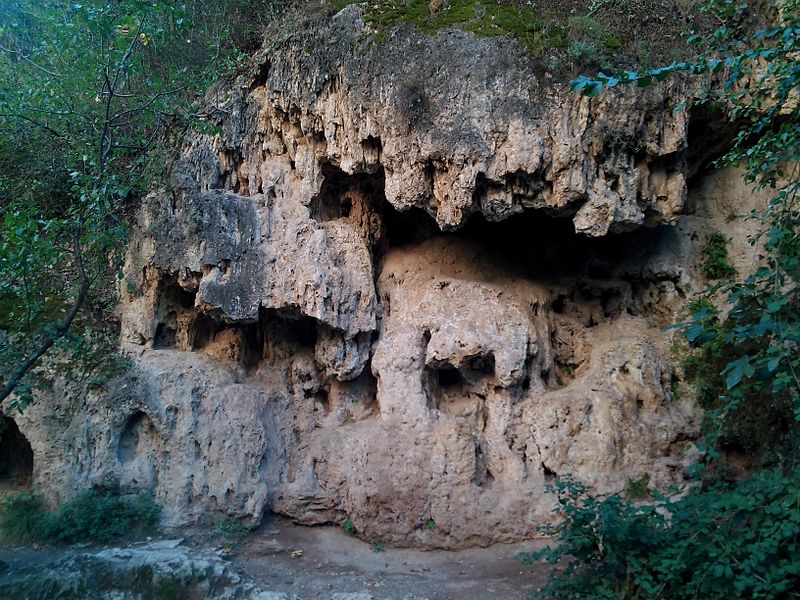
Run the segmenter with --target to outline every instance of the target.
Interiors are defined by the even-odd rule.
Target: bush
[[[800,590],[800,501],[800,473],[799,469],[787,475],[771,470],[765,470],[732,486],[718,484],[706,489],[697,488],[683,499],[672,501],[662,497],[654,505],[636,506],[615,495],[601,501],[588,495],[586,487],[572,481],[561,481],[556,486],[562,523],[555,529],[561,538],[558,547],[520,556],[527,562],[544,558],[553,564],[566,556],[574,557],[562,571],[556,571],[539,597],[572,598],[640,598],[657,599],[706,598],[779,598]]]
[[[22,493],[4,498],[0,512],[0,536],[4,542],[14,544],[23,544],[41,540],[43,536],[43,526],[47,512],[40,498],[26,493]]]
[[[35,542],[72,544],[83,542],[110,543],[131,536],[141,535],[155,530],[160,514],[160,508],[147,492],[134,496],[123,496],[91,490],[83,493],[54,512],[48,514],[40,498],[26,494],[20,494],[9,498],[5,501],[0,519],[0,529],[4,541],[15,543],[30,543]]]
[[[729,242],[722,234],[715,232],[708,236],[706,243],[702,251],[703,257],[703,261],[701,265],[701,271],[706,280],[729,280],[735,277],[737,273],[735,267],[731,264],[728,253],[727,248]]]
[[[225,515],[217,517],[215,529],[211,532],[213,536],[219,538],[226,543],[237,545],[243,541],[243,540],[252,529],[244,525],[239,518],[232,515]]]

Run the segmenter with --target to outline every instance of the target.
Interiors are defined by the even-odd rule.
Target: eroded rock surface
[[[208,93],[221,136],[189,135],[167,185],[146,198],[136,219],[121,292],[122,345],[137,363],[129,381],[70,404],[68,393],[40,403],[17,419],[35,454],[34,484],[55,502],[86,486],[152,490],[172,525],[192,523],[221,511],[256,523],[268,509],[308,524],[349,521],[364,537],[397,544],[454,547],[524,539],[552,514],[553,498],[544,488],[558,476],[572,475],[602,493],[622,492],[633,480],[663,489],[680,482],[696,427],[695,411],[681,389],[667,334],[662,331],[704,283],[698,274],[704,223],[723,223],[716,208],[687,220],[688,117],[671,109],[687,93],[680,81],[584,99],[546,80],[513,42],[447,31],[430,38],[404,29],[375,46],[355,5],[332,18],[310,22],[281,42],[267,41],[250,74]],[[688,206],[702,206],[719,184],[700,185]]]

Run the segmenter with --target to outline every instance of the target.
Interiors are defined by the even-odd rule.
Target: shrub
[[[161,509],[147,492],[134,496],[123,496],[91,490],[83,493],[54,512],[48,514],[40,498],[27,494],[21,494],[8,498],[4,503],[0,520],[0,529],[4,541],[15,543],[47,542],[68,544],[83,542],[109,543],[133,535],[139,535],[155,530]]]
[[[4,542],[15,544],[30,543],[41,539],[43,535],[43,525],[47,512],[41,499],[28,493],[23,493],[5,498],[0,509],[0,536]]]
[[[575,557],[560,571],[554,570],[550,582],[541,592],[540,597],[571,598],[647,598],[652,600],[691,598],[769,598],[786,597],[800,588],[800,507],[800,473],[799,469],[787,475],[775,470],[765,470],[734,485],[717,484],[706,489],[697,488],[686,497],[675,501],[662,497],[653,505],[636,506],[616,495],[602,500],[588,496],[586,487],[573,481],[561,481],[556,486],[562,523],[555,528],[561,539],[556,547],[519,557],[527,562],[542,559],[554,563],[566,556]]]
[[[233,515],[225,515],[219,517],[216,522],[216,526],[212,533],[216,537],[221,539],[230,544],[240,544],[251,530],[251,529],[244,525],[239,518]]]
[[[54,542],[73,543],[88,541],[108,543],[133,534],[141,534],[155,529],[160,513],[160,508],[149,493],[141,493],[135,496],[123,496],[91,490],[81,494],[72,501],[67,503],[46,519],[44,529],[45,538]]]
[[[346,534],[355,536],[358,532],[352,520],[348,517],[343,521],[341,525],[342,529]]]

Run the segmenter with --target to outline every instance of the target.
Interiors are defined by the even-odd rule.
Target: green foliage
[[[135,496],[122,496],[90,490],[83,493],[64,505],[45,520],[44,537],[49,540],[61,543],[75,543],[89,541],[101,543],[111,543],[132,534],[151,532],[157,525],[161,509],[153,500],[151,494],[141,493]]]
[[[0,529],[4,541],[15,543],[45,542],[70,544],[84,542],[110,543],[130,536],[154,531],[160,515],[160,508],[146,492],[133,496],[123,496],[91,490],[81,494],[52,513],[48,513],[39,498],[26,494],[9,497],[3,504],[0,516]]]
[[[251,529],[242,524],[240,519],[232,515],[224,515],[217,519],[215,528],[212,533],[216,537],[221,539],[230,544],[240,544],[251,530]]]
[[[702,251],[703,261],[701,265],[701,271],[706,280],[731,280],[737,273],[735,268],[730,262],[727,249],[728,241],[722,234],[716,232],[709,235]]]
[[[434,520],[432,519],[428,519],[425,524],[424,528],[427,530],[432,531],[436,529],[436,524]]]
[[[650,475],[646,473],[640,477],[629,481],[625,491],[625,497],[629,500],[633,501],[646,499],[650,497],[650,492],[648,488],[650,481]]]
[[[26,493],[22,493],[17,495],[6,497],[0,507],[0,538],[4,543],[17,544],[26,544],[41,540],[43,536],[43,528],[47,512],[40,498]]]
[[[557,483],[559,514],[563,519],[557,529],[559,543],[556,547],[520,557],[527,562],[544,559],[554,564],[567,556],[573,557],[541,593],[543,598],[647,598],[651,600],[693,598],[714,599],[799,597],[800,584],[800,494],[800,471],[785,475],[777,471],[764,471],[733,486],[716,485],[705,489],[697,489],[678,501],[660,497],[654,505],[635,505],[616,496],[601,500],[587,495],[587,488],[570,480]]]
[[[342,522],[341,527],[344,533],[348,535],[354,536],[358,534],[358,532],[352,520],[348,517]]]
[[[127,231],[125,215],[154,180],[164,176],[163,150],[172,133],[202,117],[193,106],[210,82],[239,65],[259,44],[266,21],[274,18],[284,3],[279,0],[190,1],[181,3],[160,3],[138,0],[66,2],[58,0],[10,0],[0,4],[0,310],[0,402],[15,391],[15,407],[21,409],[31,401],[36,378],[30,375],[41,357],[53,350],[71,350],[74,357],[83,358],[80,346],[93,335],[91,324],[110,319]]]
[[[717,234],[711,235],[704,251],[703,274],[719,281],[691,306],[691,320],[678,326],[693,349],[682,367],[706,413],[703,464],[693,466],[694,475],[702,476],[681,500],[657,496],[654,504],[636,505],[615,495],[603,500],[589,496],[585,487],[569,481],[559,483],[559,546],[525,558],[555,561],[571,555],[563,571],[555,573],[542,596],[564,598],[800,598],[800,469],[798,465],[800,414],[800,212],[798,205],[800,146],[800,73],[796,57],[800,46],[800,4],[795,0],[768,3],[767,25],[753,32],[751,24],[760,20],[745,4],[728,0],[710,0],[704,7],[721,22],[715,33],[694,38],[704,48],[698,60],[675,62],[666,67],[575,79],[571,87],[590,97],[622,84],[649,85],[675,74],[710,75],[708,87],[696,102],[723,109],[740,128],[729,151],[717,165],[743,164],[746,182],[776,191],[768,207],[750,216],[767,225],[759,238],[751,242],[763,244],[767,260],[751,275],[739,282],[727,257],[726,240]],[[760,459],[761,468],[742,480],[729,482],[720,450],[733,447]]]
[[[371,544],[371,548],[372,552],[376,553],[380,553],[384,552],[385,549],[383,541],[379,539],[374,539]]]
[[[696,36],[694,42],[707,46],[698,61],[676,62],[664,68],[579,78],[572,82],[572,88],[592,97],[604,89],[626,83],[645,86],[677,73],[708,74],[721,84],[709,86],[696,102],[727,108],[729,119],[741,125],[730,150],[717,165],[742,164],[746,183],[775,190],[775,196],[765,209],[749,216],[767,224],[760,237],[751,242],[762,242],[767,255],[765,263],[742,281],[724,281],[708,291],[708,295],[725,294],[730,309],[721,321],[707,310],[696,312],[682,328],[687,341],[726,361],[721,370],[725,392],[719,395],[721,423],[755,397],[772,398],[771,406],[789,406],[796,421],[800,421],[800,207],[797,200],[800,189],[800,106],[794,99],[800,91],[800,74],[796,59],[800,46],[800,9],[796,1],[771,2],[771,25],[753,32],[747,26],[754,18],[747,5],[727,0],[712,0],[705,8],[721,20],[721,26],[709,37]],[[734,277],[724,252],[722,240],[710,244],[704,270],[709,276]],[[704,389],[700,395],[709,397],[711,389]]]
[[[641,0],[631,3],[580,1],[568,3],[536,3],[525,0],[448,0],[437,10],[431,10],[429,0],[384,0],[365,4],[364,12],[366,20],[376,32],[376,41],[383,42],[394,28],[409,24],[425,34],[434,34],[443,29],[454,26],[483,37],[511,36],[535,56],[554,54],[567,57],[579,66],[589,67],[637,63],[639,51],[662,57],[667,48],[651,35],[652,31],[674,28],[674,22],[663,19],[658,28],[626,27],[632,23],[641,24],[640,16],[661,16],[657,13],[674,14],[675,9],[669,3]],[[352,0],[332,0],[331,4],[337,9],[359,2]],[[694,9],[690,6],[680,12],[694,15]],[[673,38],[671,47],[679,47],[683,42]]]

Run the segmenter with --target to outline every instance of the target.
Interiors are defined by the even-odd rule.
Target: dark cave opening
[[[444,389],[452,389],[464,384],[464,380],[458,370],[450,365],[446,365],[442,368],[434,370],[439,388]]]
[[[175,348],[177,345],[177,331],[175,327],[171,327],[164,323],[159,323],[157,326],[155,335],[153,341],[153,349],[166,349]]]
[[[370,204],[376,207],[382,206],[384,199],[385,177],[382,169],[372,173],[363,173],[347,174],[339,168],[328,163],[322,166],[323,182],[319,193],[313,198],[310,207],[311,218],[322,222],[352,217],[358,204]],[[371,208],[364,206],[362,210]]]
[[[5,482],[17,486],[29,487],[32,482],[33,468],[33,452],[29,442],[19,429],[14,419],[4,416],[0,416],[0,482]]]

